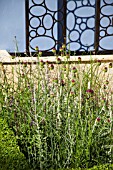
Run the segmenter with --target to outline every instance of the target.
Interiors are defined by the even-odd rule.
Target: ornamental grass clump
[[[74,168],[88,168],[93,166],[112,162],[112,152],[113,136],[112,125],[113,99],[108,87],[104,90],[103,85],[106,79],[102,78],[105,73],[104,69],[99,70],[100,66],[96,63],[91,62],[91,64],[82,68],[80,63],[76,64],[65,64],[66,69],[62,69],[63,67],[60,59],[58,58],[55,65],[46,64],[42,61],[38,63],[35,68],[33,66],[29,68],[19,65],[16,74],[18,81],[14,82],[14,72],[12,68],[12,81],[9,80],[1,65],[1,73],[3,81],[0,82],[0,116],[7,121],[8,126],[13,131],[19,147],[21,151],[34,169],[42,169]]]

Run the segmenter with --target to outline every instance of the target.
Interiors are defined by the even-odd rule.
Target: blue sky
[[[25,50],[25,0],[0,0],[0,48],[1,50],[6,49],[7,51],[14,52],[15,50],[15,41],[14,37],[16,36],[19,49],[19,52],[24,52]],[[93,45],[94,39],[95,18],[94,20],[95,15],[95,11],[93,6],[95,2],[95,0],[90,0],[92,7],[88,8],[88,9],[84,6],[82,8],[81,3],[83,1],[83,5],[86,5],[88,1],[86,0],[67,0],[68,4],[68,8],[67,13],[69,13],[67,16],[67,35],[69,35],[71,40],[76,42],[69,43],[71,50],[78,50],[80,46],[80,40],[82,43],[82,48],[88,50],[92,50],[94,49]],[[113,39],[111,35],[113,32],[113,27],[110,22],[110,18],[106,17],[101,14],[102,19],[101,22],[102,26],[104,23],[106,27],[109,27],[107,29],[105,28],[101,28],[101,39],[102,39],[106,31],[106,29],[109,34],[106,34],[106,38],[105,41],[101,40],[101,46],[105,48],[112,49]],[[33,46],[35,46],[38,42],[42,51],[47,46],[51,46],[50,42],[46,39],[40,37],[40,39],[36,39],[36,41],[33,40]],[[55,11],[57,8],[58,3],[57,5],[58,0],[45,0],[47,7],[51,10]],[[109,14],[113,17],[112,7],[109,5],[113,4],[113,0],[109,0],[108,7],[102,9],[103,12]],[[50,16],[49,16],[45,18],[45,23],[46,27],[49,27],[51,18]],[[54,33],[57,40],[57,23],[54,30]],[[44,31],[43,28],[39,28],[38,30],[40,33]],[[44,0],[34,0],[34,2],[36,2],[40,3]],[[75,21],[74,14],[76,17],[76,26],[74,26]],[[42,13],[41,8],[37,8],[39,9],[39,13]],[[80,8],[77,10],[73,10],[76,9],[76,5]],[[87,21],[88,28],[84,28],[86,27],[86,23]],[[88,15],[89,19],[87,20],[85,19]],[[50,35],[50,32],[48,31],[47,35]],[[67,42],[68,44],[69,40],[67,37]],[[104,1],[108,2],[108,0]]]

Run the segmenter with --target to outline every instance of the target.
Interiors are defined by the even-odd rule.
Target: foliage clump
[[[41,61],[37,64],[35,68],[31,67],[27,67],[27,63],[18,69],[16,73],[17,79],[16,83],[13,76],[12,82],[8,81],[7,76],[4,74],[4,81],[0,83],[1,113],[1,117],[5,119],[9,128],[13,130],[15,136],[20,150],[24,155],[34,169],[46,169],[50,168],[54,169],[63,168],[89,168],[99,164],[111,163],[112,159],[112,144],[113,140],[112,133],[112,110],[113,112],[112,103],[112,95],[109,88],[109,83],[105,84],[105,73],[104,68],[100,73],[100,64],[92,62],[88,67],[81,67],[81,64],[71,65],[67,62],[63,66],[58,58],[55,66]],[[69,58],[65,60],[69,60]],[[14,71],[12,71],[13,75]]]

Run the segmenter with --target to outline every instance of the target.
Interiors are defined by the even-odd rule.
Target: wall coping
[[[37,57],[17,57],[13,59],[11,55],[5,50],[0,50],[0,63],[6,65],[10,65],[23,64],[27,62],[29,64],[36,64],[40,61],[43,60],[45,62],[52,63],[56,63],[56,58],[55,56],[39,57],[39,61]],[[113,54],[108,54],[110,55],[93,55],[77,56],[70,56],[70,60],[69,58],[68,61],[70,63],[90,63],[91,61],[98,62],[99,59],[102,63],[113,62]],[[65,63],[66,61],[66,57],[64,56],[65,57],[58,56],[61,60],[60,64],[61,63]],[[78,62],[78,57],[82,58],[81,59],[81,62]]]

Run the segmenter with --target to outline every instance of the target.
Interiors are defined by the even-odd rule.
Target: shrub
[[[12,131],[8,127],[6,121],[0,118],[0,169],[3,170],[16,170],[14,169],[23,170],[29,170],[30,168],[24,156],[19,150],[19,148],[16,142],[16,140]]]

